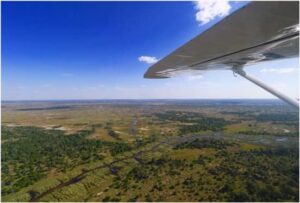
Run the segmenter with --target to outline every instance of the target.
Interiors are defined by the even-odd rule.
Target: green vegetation
[[[189,142],[182,143],[176,146],[175,149],[181,149],[185,148],[198,149],[208,148],[221,149],[225,149],[230,146],[234,146],[234,143],[231,143],[227,141],[221,140],[211,139],[207,139],[207,138],[205,139],[200,139],[202,140],[197,139],[193,141]]]
[[[113,156],[127,151],[131,150],[131,148],[128,144],[124,143],[114,143],[110,149],[110,151]]]
[[[209,131],[207,130],[216,131],[222,131],[226,125],[234,123],[221,118],[216,118],[208,117],[198,113],[185,112],[169,111],[168,112],[155,114],[158,119],[164,121],[175,121],[185,123],[190,123],[190,125],[185,125],[181,126],[180,130],[180,134],[193,133],[201,131]]]
[[[119,191],[118,201],[127,201],[127,199],[122,199],[132,193],[137,194],[131,198],[136,198],[140,201],[159,201],[184,200],[186,192],[190,201],[275,201],[297,201],[299,197],[298,192],[298,150],[294,149],[286,149],[282,148],[278,149],[241,150],[239,144],[222,140],[206,139],[198,139],[182,143],[174,147],[175,153],[181,153],[180,150],[185,149],[196,149],[204,151],[211,148],[215,153],[207,155],[200,155],[196,160],[180,159],[173,159],[164,154],[157,158],[152,158],[143,160],[143,164],[135,166],[124,176],[115,177],[112,189]],[[106,196],[101,201],[113,201],[112,196]],[[147,184],[147,189],[142,187]]]
[[[2,121],[2,201],[32,201],[53,202],[70,201],[75,202],[90,201],[94,202],[105,201],[217,201],[299,201],[299,138],[298,121],[297,113],[286,107],[264,105],[235,105],[209,102],[205,105],[198,104],[197,101],[187,102],[172,102],[162,105],[155,102],[124,104],[120,100],[117,104],[109,103],[78,104],[64,103],[19,104],[4,105]]]
[[[260,114],[255,117],[256,119],[256,120],[264,122],[265,121],[280,122],[278,121],[285,122],[297,122],[299,117],[297,113],[271,113],[269,114]]]
[[[113,155],[121,153],[130,150],[130,147],[124,143],[119,143],[115,144],[94,140],[84,139],[93,131],[82,131],[76,134],[70,135],[64,135],[63,131],[51,130],[47,131],[39,128],[31,127],[18,127],[12,128],[2,127],[2,138],[3,142],[2,147],[2,195],[10,194],[17,191],[22,188],[32,184],[38,180],[46,176],[49,171],[56,169],[64,172],[69,169],[74,167],[91,161],[100,160],[104,157],[100,154],[103,151],[105,146],[108,147]]]

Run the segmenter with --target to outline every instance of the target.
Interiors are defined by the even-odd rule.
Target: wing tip
[[[143,75],[143,78],[148,79],[164,79],[169,78],[169,77],[158,75],[154,74],[154,75],[147,72]]]

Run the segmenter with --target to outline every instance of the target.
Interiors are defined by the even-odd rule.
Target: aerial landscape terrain
[[[262,1],[197,0],[187,1],[2,1],[0,6],[1,30],[1,179],[1,202],[299,202],[299,25],[299,1]]]
[[[66,101],[2,101],[2,138],[1,143],[2,163],[2,201],[95,201],[209,201],[299,201],[299,129],[299,112],[277,100],[83,100]]]

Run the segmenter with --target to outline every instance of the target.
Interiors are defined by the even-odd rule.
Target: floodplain
[[[2,102],[2,137],[1,142],[2,162],[2,201],[113,201],[226,201],[299,201],[299,112],[276,100],[94,100],[88,101],[38,101]]]

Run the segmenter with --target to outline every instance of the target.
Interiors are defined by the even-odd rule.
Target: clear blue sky
[[[7,100],[40,99],[115,99],[186,98],[273,98],[273,96],[241,78],[233,78],[231,72],[223,71],[205,74],[202,78],[178,78],[162,80],[149,80],[143,79],[143,74],[150,65],[137,59],[141,56],[149,56],[160,59],[201,32],[223,18],[216,17],[204,23],[199,21],[195,16],[198,11],[195,3],[191,2],[30,2],[2,2],[2,99]],[[259,65],[262,67],[254,67],[250,70],[260,76],[276,87],[283,90],[293,97],[298,97],[298,59],[293,59]],[[231,13],[248,2],[235,2],[228,4]],[[266,69],[271,67],[277,70],[260,71]],[[279,72],[282,68],[288,69],[291,71]],[[238,88],[246,88],[248,92],[242,91]],[[270,73],[271,76],[266,77],[266,72]]]

